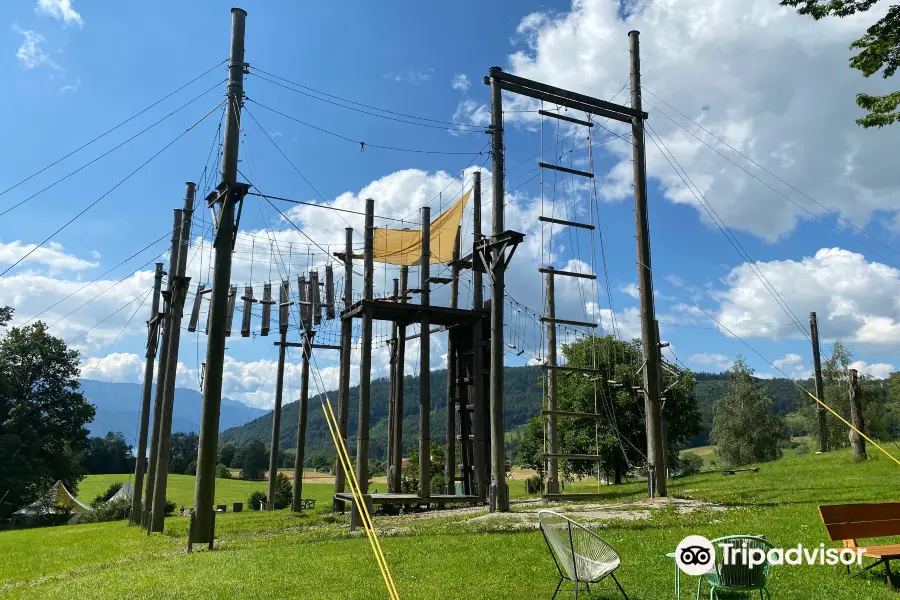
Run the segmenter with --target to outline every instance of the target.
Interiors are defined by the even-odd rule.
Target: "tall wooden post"
[[[473,464],[475,471],[475,485],[479,501],[483,503],[487,500],[488,482],[487,470],[490,463],[486,446],[486,435],[489,425],[486,421],[485,392],[485,347],[483,343],[483,330],[482,319],[477,319],[473,327],[474,348],[473,359],[473,371],[474,377],[472,397],[473,411],[472,418],[473,440]],[[482,241],[482,223],[481,206],[482,202],[481,175],[480,170],[473,173],[473,244],[476,245]],[[472,306],[473,310],[481,311],[484,307],[483,280],[482,272],[475,265],[476,258],[473,252],[473,291]]]
[[[309,386],[310,358],[314,333],[308,327],[302,336],[302,359],[301,382],[301,395],[299,403],[297,439],[295,453],[294,480],[291,508],[292,512],[301,512],[303,465],[305,461],[305,441],[307,425]]]
[[[214,273],[210,301],[206,364],[201,413],[195,494],[196,520],[195,543],[207,543],[214,538],[214,514],[215,472],[218,450],[218,436],[226,337],[226,323],[232,262],[233,241],[236,232],[235,209],[247,188],[237,184],[240,131],[240,112],[243,101],[244,40],[246,12],[238,8],[232,8],[232,31],[221,176],[218,221],[214,244],[215,250]]]
[[[275,497],[277,490],[277,478],[278,458],[280,447],[280,424],[283,400],[284,374],[287,345],[287,335],[289,323],[288,314],[288,308],[291,304],[289,296],[289,281],[282,281],[280,291],[279,314],[279,328],[280,340],[279,344],[275,394],[275,401],[270,448],[269,475],[267,503],[267,511],[275,510]]]
[[[422,499],[430,498],[431,469],[430,440],[430,316],[427,310],[423,310],[421,318],[420,357],[420,400],[419,423],[420,427],[419,448],[419,494]],[[421,246],[420,271],[421,304],[423,308],[430,306],[430,206],[421,207]]]
[[[857,370],[849,369],[849,392],[851,419],[851,423],[855,429],[851,429],[849,436],[854,459],[858,461],[867,459],[866,445],[865,440],[857,431],[865,433],[863,415],[861,403],[861,394],[860,390]]]
[[[810,312],[810,327],[813,356],[815,379],[816,396],[819,400],[824,401],[824,386],[821,368],[819,337],[817,322],[817,317],[815,312]],[[820,404],[816,403],[817,418],[819,431],[820,452],[829,452],[828,433],[825,408]]]
[[[503,331],[505,288],[505,257],[502,247],[495,247],[491,253],[492,284],[491,321],[490,400],[491,464],[492,508],[504,513],[510,509],[506,479],[504,415],[504,340]],[[501,87],[498,82],[491,78],[491,116],[493,195],[492,218],[493,240],[497,239],[504,230],[504,204],[505,200],[504,179],[503,115]],[[491,67],[490,71],[492,75],[502,70],[498,67]]]
[[[402,472],[402,447],[404,390],[405,378],[405,368],[406,324],[402,323],[398,325],[396,361],[396,380],[394,410],[394,423],[395,431],[391,453],[392,463],[391,474],[393,491],[398,494],[401,490]],[[400,292],[401,302],[406,303],[408,294],[408,281],[409,267],[404,265],[400,271]]]
[[[446,420],[445,418],[446,432],[445,479],[446,493],[452,495],[455,491],[456,467],[456,409],[461,401],[458,397],[457,372],[456,342],[454,332],[450,331],[448,335],[447,354],[447,385]],[[451,269],[450,308],[458,308],[460,260],[460,240],[461,232],[458,228],[454,245]]]
[[[338,395],[338,424],[339,434],[345,447],[349,448],[347,431],[349,407],[350,373],[350,362],[352,347],[352,319],[342,317],[341,321],[339,386]],[[352,305],[353,257],[353,230],[350,226],[345,231],[345,249],[343,255],[339,254],[343,261],[344,275],[343,309],[346,311]],[[335,468],[335,494],[345,492],[346,474],[339,459]],[[333,511],[344,511],[344,501],[333,500]]]
[[[359,399],[356,463],[356,476],[362,493],[366,494],[368,489],[369,469],[368,461],[369,445],[372,343],[372,313],[369,304],[373,299],[374,269],[374,199],[368,198],[365,205],[364,272],[363,294],[364,308],[362,312]],[[351,527],[359,524],[359,508],[354,503],[351,518]]]
[[[183,211],[179,211],[182,221],[178,252],[173,275],[173,295],[171,300],[168,323],[169,329],[168,344],[169,348],[164,383],[164,395],[159,432],[159,441],[157,447],[159,456],[156,467],[151,523],[151,531],[162,532],[164,526],[169,456],[177,372],[178,357],[183,311],[190,279],[185,276],[196,185],[192,182],[187,182]]]
[[[632,135],[634,175],[634,196],[638,265],[638,280],[642,337],[642,351],[644,360],[643,383],[647,440],[647,457],[656,496],[667,496],[662,443],[662,429],[658,371],[658,342],[656,338],[654,323],[655,319],[647,201],[645,144],[643,119],[635,116],[632,120]],[[631,102],[633,110],[642,111],[642,102],[640,70],[639,31],[629,31],[631,63]]]
[[[167,366],[169,359],[169,346],[171,311],[171,307],[174,296],[175,278],[182,222],[181,211],[176,209],[170,250],[167,289],[163,292],[164,310],[160,315],[160,324],[161,328],[159,362],[153,408],[153,418],[149,441],[150,447],[145,494],[144,509],[142,513],[142,526],[150,532],[151,518],[156,478],[157,462],[159,457],[158,446],[160,438],[160,432],[165,394],[165,378],[168,371]],[[168,461],[168,455],[163,459]],[[173,357],[176,362],[178,357]]]
[[[392,324],[392,332],[390,342],[390,372],[389,379],[390,383],[388,409],[388,432],[387,455],[387,483],[389,492],[399,492],[394,489],[392,473],[394,462],[393,457],[394,439],[397,434],[395,424],[396,402],[396,389],[398,385],[398,365],[397,361],[398,339],[398,326],[396,320]],[[399,302],[399,279],[394,277],[392,298],[395,303]]]
[[[132,504],[129,521],[136,524],[141,522],[143,484],[146,466],[147,443],[152,396],[153,379],[158,337],[159,309],[163,271],[163,263],[156,263],[151,310],[151,317],[148,323],[148,335],[142,394],[142,400],[135,468],[135,481],[133,489]]]
[[[555,299],[555,278],[553,266],[548,266],[546,274],[546,330],[548,350],[547,358],[548,366],[553,367],[557,365],[557,355]],[[559,494],[558,463],[557,415],[552,412],[547,415],[548,458],[547,489],[548,494]],[[548,410],[557,411],[557,387],[556,370],[550,367],[547,371],[547,392]]]
[[[667,422],[665,411],[666,404],[674,393],[674,390],[668,398],[660,398],[660,411],[661,433],[663,454],[662,455],[662,469],[663,475],[667,480],[669,472],[668,437]],[[663,362],[662,353],[663,346],[659,332],[659,324],[658,320],[654,320],[654,327],[655,337],[657,341],[658,362],[657,375],[658,383],[661,395],[665,389],[662,367]],[[674,403],[670,403],[670,407],[674,405]]]

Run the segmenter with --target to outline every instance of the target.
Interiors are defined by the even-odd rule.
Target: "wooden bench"
[[[822,521],[831,540],[841,540],[844,548],[860,548],[857,539],[900,535],[900,503],[877,503],[818,506]],[[884,564],[888,585],[893,589],[889,560],[900,559],[900,544],[884,544],[873,546],[865,546],[864,557],[876,559],[877,561],[851,576],[855,577],[879,564]]]

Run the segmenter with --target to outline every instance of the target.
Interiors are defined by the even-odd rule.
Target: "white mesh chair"
[[[608,576],[612,578],[622,595],[628,600],[627,595],[613,573],[622,563],[617,551],[597,535],[580,524],[558,513],[548,510],[540,510],[538,514],[542,531],[560,575],[560,580],[551,600],[555,599],[563,582],[569,580],[575,584],[575,596],[577,600],[581,582],[585,584],[590,594],[590,583],[597,583]]]

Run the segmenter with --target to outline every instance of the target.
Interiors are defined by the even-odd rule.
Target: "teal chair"
[[[768,560],[751,568],[745,564],[725,564],[723,553],[727,548],[739,548],[746,549],[748,556],[751,549],[759,549],[766,553],[775,546],[762,537],[743,535],[736,535],[718,538],[710,541],[716,550],[716,561],[714,569],[700,579],[697,592],[697,600],[699,600],[704,580],[709,588],[709,600],[716,600],[719,591],[736,592],[751,592],[758,591],[761,599],[766,597],[771,598],[766,586],[771,565]]]

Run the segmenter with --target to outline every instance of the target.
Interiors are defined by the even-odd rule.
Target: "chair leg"
[[[618,581],[614,574],[610,573],[612,574],[610,574],[613,580],[625,599],[625,600],[629,600],[627,595],[626,593]]]
[[[889,560],[885,560],[884,562],[887,581],[889,588],[893,591],[894,587],[892,579],[892,575],[890,567]]]
[[[555,600],[556,597],[561,586],[563,582],[563,578],[560,578],[560,579],[556,588],[551,598],[551,600]]]

